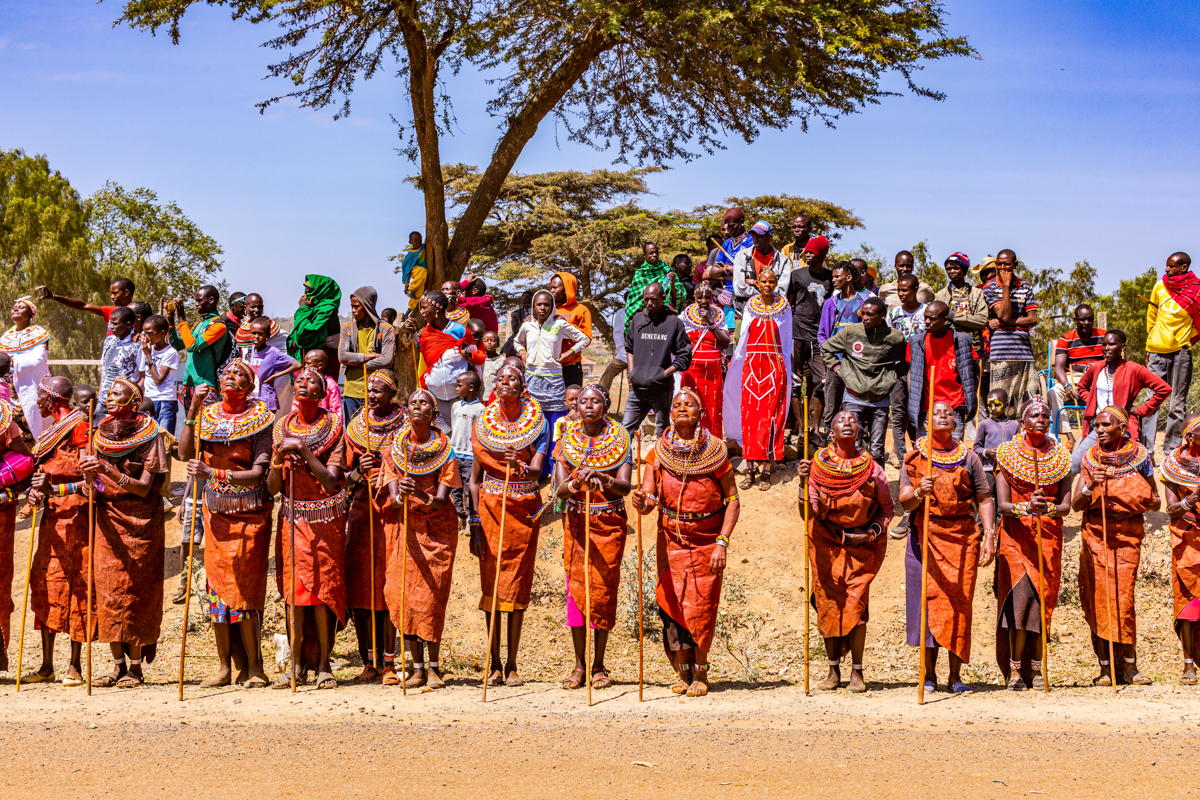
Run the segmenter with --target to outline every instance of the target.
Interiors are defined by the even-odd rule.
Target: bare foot
[[[867,691],[867,687],[861,669],[852,669],[847,688],[849,692],[858,693],[862,693]]]

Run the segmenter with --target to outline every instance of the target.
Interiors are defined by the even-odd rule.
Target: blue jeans
[[[860,438],[865,439],[868,451],[873,459],[882,466],[886,462],[885,444],[889,415],[889,406],[880,407],[868,406],[850,399],[846,397],[841,410],[849,411],[857,417],[860,428]]]
[[[343,419],[343,424],[347,425],[364,405],[365,401],[364,399],[353,398],[343,395],[342,399]]]
[[[161,428],[175,436],[176,423],[178,404],[176,400],[172,399],[163,401],[153,401],[154,413],[155,418]]]

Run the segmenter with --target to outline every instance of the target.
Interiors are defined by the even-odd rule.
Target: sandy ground
[[[148,668],[149,685],[135,690],[96,689],[93,695],[59,685],[12,685],[13,672],[0,677],[2,764],[13,797],[53,791],[73,798],[189,788],[197,795],[233,790],[237,796],[350,796],[414,790],[467,796],[706,797],[732,793],[867,789],[906,797],[944,790],[957,797],[1059,796],[1086,797],[1132,792],[1147,797],[1200,795],[1195,762],[1185,757],[1200,736],[1196,688],[1176,685],[1181,655],[1170,625],[1169,559],[1162,515],[1152,515],[1138,589],[1140,657],[1154,687],[1091,688],[1096,668],[1078,601],[1068,591],[1055,621],[1050,660],[1054,692],[1014,694],[1001,689],[993,655],[995,612],[990,569],[982,570],[976,594],[972,663],[965,673],[978,692],[965,698],[933,693],[924,707],[915,704],[916,652],[904,645],[903,542],[893,542],[873,590],[865,672],[872,691],[860,697],[841,692],[806,696],[803,689],[803,579],[794,471],[788,470],[769,492],[746,491],[743,517],[732,543],[710,697],[684,701],[667,691],[671,676],[662,653],[656,618],[647,618],[645,703],[637,701],[636,536],[629,537],[620,618],[608,651],[615,688],[596,692],[590,709],[583,691],[563,692],[555,682],[570,666],[570,642],[562,625],[561,524],[554,516],[544,525],[539,570],[519,662],[527,686],[490,688],[488,704],[480,704],[479,665],[484,635],[478,602],[478,567],[461,538],[442,661],[450,671],[448,688],[433,693],[347,685],[361,667],[353,630],[340,634],[335,652],[341,686],[335,691],[199,690],[195,684],[216,667],[211,634],[199,603],[192,602],[184,703],[175,699],[182,607],[168,604],[159,660]],[[1067,586],[1074,586],[1078,518],[1067,522]],[[41,658],[30,615],[27,621],[25,669]],[[812,684],[819,680],[825,655],[812,629]],[[175,590],[177,549],[168,547],[166,594]],[[280,629],[281,605],[268,601],[267,636]],[[643,535],[649,572],[653,573],[653,522],[646,523]],[[22,564],[28,548],[28,525],[18,532],[17,563]],[[110,664],[105,645],[93,652],[96,674]],[[55,664],[64,669],[67,649],[61,642]],[[167,543],[178,543],[178,526],[170,523]],[[23,585],[19,570],[13,589],[19,604]],[[16,642],[8,650],[15,671]]]

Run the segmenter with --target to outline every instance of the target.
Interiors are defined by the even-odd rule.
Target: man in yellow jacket
[[[1191,261],[1188,253],[1176,252],[1167,259],[1164,277],[1155,286],[1151,294],[1147,312],[1147,367],[1171,387],[1171,392],[1163,443],[1163,453],[1170,453],[1181,445],[1184,420],[1187,413],[1186,401],[1192,377],[1191,345],[1200,337],[1200,278],[1190,272]],[[1157,432],[1157,412],[1147,416],[1141,427],[1141,437],[1144,444],[1153,451]]]

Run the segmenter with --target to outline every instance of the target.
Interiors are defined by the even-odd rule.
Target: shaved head
[[[745,216],[744,212],[739,208],[734,207],[727,210],[723,217],[723,222],[727,223],[738,222],[744,222]]]

